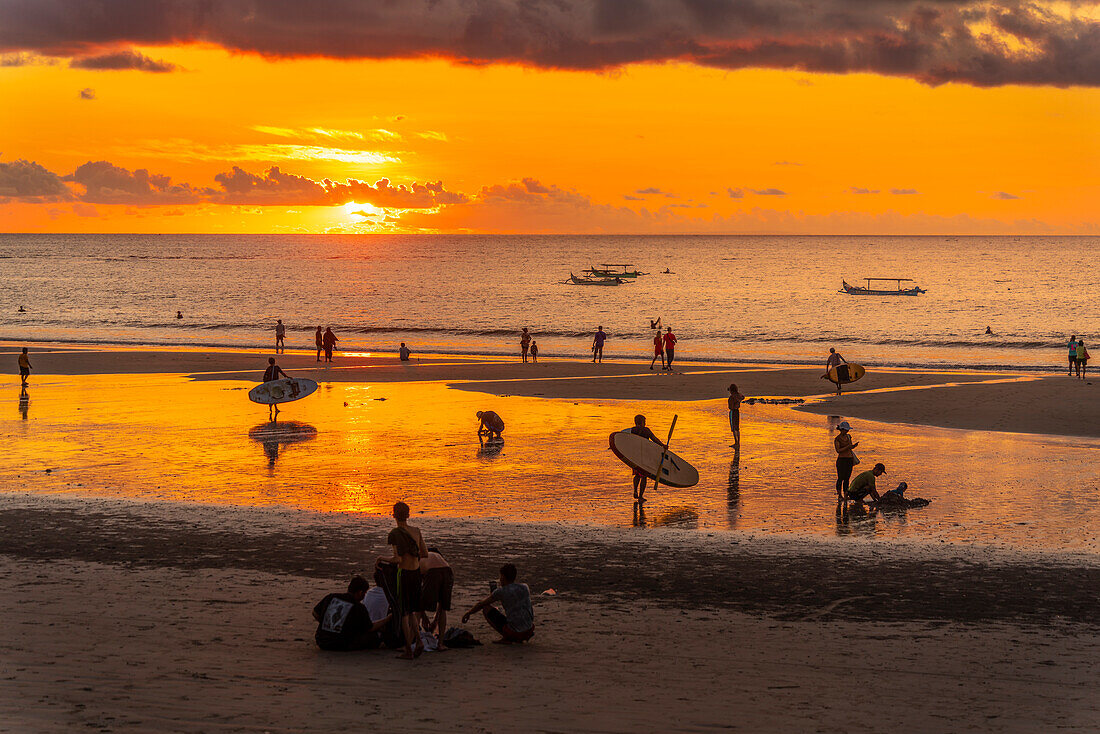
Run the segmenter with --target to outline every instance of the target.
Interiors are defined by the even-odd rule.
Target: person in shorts
[[[658,329],[653,339],[654,349],[654,356],[651,361],[650,370],[653,370],[656,360],[660,359],[662,363],[662,372],[665,368],[665,358],[662,335]]]
[[[276,353],[285,352],[285,345],[284,345],[286,329],[284,324],[282,323],[281,319],[277,319],[277,323],[275,329],[275,336],[276,340],[275,349]]]
[[[837,371],[837,379],[835,383],[837,388],[837,396],[841,395],[842,390],[841,385],[849,379],[849,368],[846,361],[834,348],[830,348],[826,366],[826,372],[822,377],[829,380],[829,371],[835,367]]]
[[[650,440],[665,448],[664,444],[646,425],[646,419],[644,415],[639,414],[634,417],[635,425],[626,430],[630,433]],[[644,493],[649,477],[636,468],[633,472],[633,497],[639,503],[645,503]]]
[[[516,583],[517,573],[516,567],[509,563],[500,568],[499,586],[491,589],[491,593],[463,615],[462,621],[465,625],[473,614],[482,611],[487,623],[501,635],[501,639],[495,642],[502,644],[516,644],[526,642],[533,637],[535,630],[533,611],[529,587],[525,584]],[[503,608],[503,612],[494,606],[494,602],[499,602]]]
[[[673,371],[673,362],[675,354],[675,346],[677,342],[677,338],[672,332],[671,327],[666,327],[666,332],[663,336],[663,346],[665,355],[666,369],[669,373]]]
[[[498,440],[502,440],[502,432],[505,427],[504,421],[498,414],[493,411],[479,411],[475,414],[479,421],[478,433],[479,439],[485,435],[488,441]]]
[[[1076,364],[1077,376],[1084,381],[1086,374],[1088,361],[1090,356],[1086,347],[1083,339],[1078,339],[1076,353]]]
[[[397,526],[387,536],[387,543],[391,548],[391,555],[380,557],[376,564],[376,568],[388,563],[397,565],[395,600],[405,637],[405,649],[402,658],[413,659],[423,653],[423,645],[419,633],[421,609],[422,580],[420,567],[421,559],[429,555],[420,530],[408,524],[410,509],[405,502],[397,502],[392,511]]]
[[[27,386],[31,368],[31,365],[29,361],[28,351],[28,347],[23,347],[21,353],[18,358],[18,363],[21,380],[21,387],[25,389]]]
[[[1069,369],[1068,373],[1070,377],[1074,376],[1074,370],[1076,365],[1077,351],[1077,339],[1075,335],[1072,335],[1070,340],[1068,343],[1068,357]]]
[[[430,548],[427,557],[421,560],[422,586],[421,607],[423,614],[422,623],[425,629],[435,634],[441,641],[447,629],[447,612],[451,610],[454,581],[453,570],[443,556],[434,548]]]
[[[527,327],[523,327],[521,333],[520,345],[521,349],[521,356],[524,363],[528,363],[528,356],[532,338]]]
[[[739,448],[740,440],[740,430],[739,411],[741,403],[745,400],[745,396],[739,392],[736,384],[731,383],[728,388],[729,395],[728,402],[729,422],[731,431],[734,438],[734,442],[730,447]]]
[[[603,330],[602,325],[599,325],[593,339],[592,346],[593,357],[591,362],[595,363],[598,361],[602,364],[602,354],[605,341],[607,337],[606,333]]]

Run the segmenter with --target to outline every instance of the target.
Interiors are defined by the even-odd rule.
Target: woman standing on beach
[[[654,356],[651,362],[650,370],[652,370],[657,359],[660,358],[662,362],[662,372],[665,368],[665,359],[662,336],[658,328],[653,340],[654,348]]]
[[[1082,338],[1077,341],[1076,356],[1076,364],[1077,376],[1084,381],[1087,368],[1087,362],[1090,357]]]
[[[739,406],[746,397],[739,392],[736,384],[731,383],[728,388],[730,394],[728,399],[729,419],[730,428],[734,438],[734,443],[730,446],[739,449],[740,437],[739,414]]]
[[[837,426],[839,433],[834,439],[834,446],[837,453],[836,466],[837,475],[836,488],[839,501],[846,498],[853,467],[858,462],[853,450],[859,443],[853,441],[850,435],[851,426],[847,421],[843,421]]]

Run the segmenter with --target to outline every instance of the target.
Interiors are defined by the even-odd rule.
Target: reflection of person
[[[29,359],[27,347],[23,347],[21,353],[18,358],[18,363],[21,380],[21,387],[25,389],[27,386],[31,368],[32,368]]]
[[[467,623],[473,614],[482,611],[486,620],[501,636],[499,643],[506,644],[521,643],[531,639],[535,630],[533,611],[529,587],[525,584],[516,583],[517,573],[516,567],[509,563],[500,568],[499,586],[492,589],[490,594],[472,607],[462,616],[462,623]],[[493,602],[500,602],[504,610],[503,613],[494,606]]]
[[[634,417],[635,425],[627,430],[631,434],[645,438],[650,440],[665,448],[664,444],[646,425],[646,420],[644,415],[639,414]],[[644,493],[648,479],[648,476],[635,468],[632,481],[633,487],[633,495],[639,504],[645,502]]]
[[[339,340],[332,331],[331,327],[327,327],[322,337],[322,345],[324,349],[325,357],[325,362],[332,362],[332,353],[336,345]]]
[[[477,411],[476,416],[479,420],[478,434],[479,438],[484,435],[490,440],[497,439],[502,441],[502,435],[505,425],[501,417],[493,411]]]
[[[403,341],[400,345],[399,353],[399,357],[400,361],[406,362],[410,361],[411,351]]]
[[[323,339],[322,326],[317,326],[315,333],[316,355],[316,361],[320,363],[323,347]]]
[[[275,334],[276,342],[275,349],[276,353],[280,353],[280,351],[285,351],[285,347],[284,343],[285,337],[285,326],[280,319],[277,319],[277,323],[275,329]]]
[[[849,368],[846,361],[834,348],[830,348],[826,366],[826,372],[822,377],[825,379],[830,379],[829,372],[832,368],[836,367],[836,378],[835,382],[837,389],[837,395],[841,395],[841,384],[849,380]]]
[[[740,440],[740,434],[739,411],[740,405],[746,397],[738,391],[736,384],[731,383],[728,388],[729,396],[728,400],[729,422],[731,431],[734,437],[734,442],[730,447],[739,448]]]
[[[387,536],[387,544],[391,546],[391,556],[378,558],[376,567],[389,562],[397,566],[397,584],[396,597],[397,611],[405,636],[405,650],[402,657],[406,659],[417,657],[423,652],[423,645],[419,633],[421,606],[422,582],[420,566],[421,559],[429,555],[420,530],[407,524],[410,513],[408,505],[403,502],[397,502],[392,511],[397,526]]]
[[[389,621],[389,616],[373,624],[363,601],[370,585],[365,578],[357,576],[351,579],[346,593],[326,595],[313,609],[313,616],[319,622],[314,638],[321,649],[335,651],[346,651],[378,648],[381,644],[380,632]]]
[[[268,366],[265,370],[263,377],[263,382],[267,382],[283,378],[289,378],[289,376],[277,365],[274,357],[270,357],[268,361]]]
[[[526,364],[528,361],[528,354],[532,338],[528,331],[527,326],[522,328],[520,344],[522,360]]]
[[[666,368],[668,372],[673,372],[673,363],[677,338],[672,332],[671,327],[666,327],[666,332],[663,337],[663,344],[665,356]]]
[[[834,446],[837,454],[836,465],[837,478],[836,483],[836,490],[838,499],[843,500],[847,495],[851,475],[857,460],[853,450],[859,443],[853,441],[850,433],[851,427],[847,421],[843,421],[837,426],[839,433],[834,439]]]
[[[880,497],[876,489],[876,477],[880,476],[885,473],[885,466],[881,463],[877,463],[872,470],[864,471],[856,476],[847,492],[847,497],[853,501],[862,503],[864,497],[869,495],[873,500],[878,501]]]
[[[603,330],[602,325],[599,325],[593,339],[592,348],[593,355],[592,362],[594,363],[598,361],[602,364],[602,354],[605,341],[607,337],[606,333]]]

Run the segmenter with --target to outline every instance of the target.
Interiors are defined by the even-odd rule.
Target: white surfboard
[[[610,433],[609,446],[613,453],[628,466],[643,473],[651,479],[655,479],[660,465],[660,483],[668,486],[682,488],[695,486],[699,481],[698,471],[688,462],[673,452],[664,450],[662,446],[647,439],[633,434],[628,431]]]
[[[265,382],[251,389],[248,394],[249,399],[256,403],[271,405],[295,401],[310,395],[317,390],[318,385],[315,381],[303,378],[284,378],[276,380]]]

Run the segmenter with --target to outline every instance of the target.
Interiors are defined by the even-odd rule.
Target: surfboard
[[[673,487],[683,488],[695,486],[699,481],[698,471],[688,462],[676,454],[649,440],[626,431],[610,433],[609,446],[612,452],[629,467],[641,472],[651,479],[656,478],[659,465],[661,474],[660,480],[661,484]]]
[[[284,378],[263,383],[251,389],[248,394],[249,399],[253,402],[267,405],[278,404],[295,401],[308,396],[317,390],[318,385],[315,381],[303,378]]]
[[[840,367],[847,366],[849,374],[847,380],[840,380],[841,384],[847,384],[859,380],[864,376],[866,371],[863,366],[856,364],[849,363]],[[837,383],[837,367],[831,367],[827,373],[827,379],[832,382]]]

